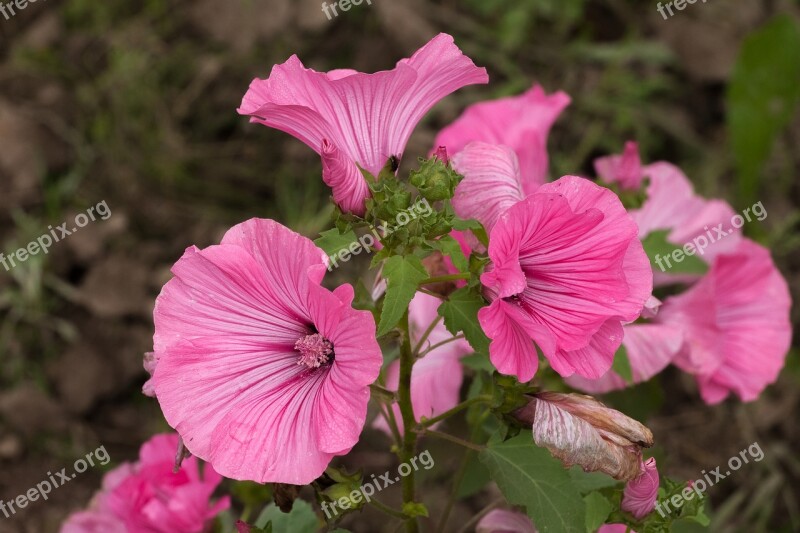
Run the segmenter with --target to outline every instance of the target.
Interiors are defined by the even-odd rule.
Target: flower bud
[[[655,507],[659,485],[659,475],[656,466],[656,462],[654,458],[650,458],[646,462],[642,462],[640,466],[640,475],[636,478],[628,483],[625,487],[621,506],[623,510],[629,512],[635,517],[640,520],[652,512]]]

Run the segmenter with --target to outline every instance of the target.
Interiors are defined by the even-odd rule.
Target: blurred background
[[[152,306],[173,264],[187,246],[216,244],[227,227],[252,217],[270,217],[310,237],[329,226],[331,213],[317,155],[286,134],[251,124],[235,112],[252,77],[266,77],[272,65],[296,52],[313,69],[354,68],[365,72],[391,68],[440,31],[451,33],[465,53],[490,72],[490,85],[463,89],[437,106],[418,128],[406,152],[406,164],[429,152],[435,133],[474,101],[524,92],[536,80],[549,92],[564,90],[574,101],[555,125],[550,139],[551,173],[591,175],[593,158],[621,150],[625,140],[638,140],[645,161],[667,160],[681,167],[704,196],[726,198],[738,211],[761,200],[770,216],[744,230],[771,249],[797,300],[800,295],[800,120],[796,109],[800,94],[800,6],[790,0],[699,1],[665,21],[652,1],[600,0],[373,0],[328,19],[317,0],[146,0],[131,1],[41,0],[0,21],[0,251],[8,254],[104,200],[112,212],[8,272],[0,266],[0,498],[10,499],[103,444],[116,464],[136,457],[139,445],[151,435],[168,429],[154,400],[142,396],[142,354],[152,348]],[[752,404],[729,401],[711,408],[702,404],[692,379],[672,369],[625,395],[613,394],[603,399],[649,424],[655,435],[662,475],[693,480],[758,440],[766,459],[747,466],[708,491],[714,531],[800,531],[800,365],[796,346],[779,381]],[[87,505],[103,474],[96,467],[9,519],[0,516],[0,533],[54,532],[67,514]],[[422,474],[433,517],[446,505],[457,456],[437,443],[430,444],[436,467]],[[469,497],[455,506],[450,530],[458,531],[475,512],[499,496],[472,462],[460,491]],[[387,437],[370,429],[347,462],[378,474],[388,467]],[[344,523],[353,531],[379,531],[384,519],[368,510]],[[355,270],[337,269],[341,281],[360,270]]]

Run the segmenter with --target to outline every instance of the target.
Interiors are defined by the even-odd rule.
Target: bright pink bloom
[[[620,524],[606,524],[602,526],[598,529],[597,533],[636,533],[636,531],[628,528],[625,524]]]
[[[641,475],[626,484],[621,505],[622,509],[630,513],[639,520],[651,513],[655,507],[660,480],[654,457],[641,464]]]
[[[91,510],[75,514],[62,526],[61,533],[173,533],[178,531],[186,533],[200,533],[205,531],[211,520],[231,505],[228,496],[212,503],[211,497],[222,478],[210,465],[206,465],[201,476],[198,459],[191,457],[184,460],[182,468],[177,473],[173,472],[179,437],[173,433],[155,436],[142,446],[138,463],[124,463],[104,476],[102,491],[95,497]]]
[[[491,340],[490,356],[495,367],[502,373],[515,375],[522,381],[531,380],[538,365],[536,344],[554,367],[562,376],[577,374],[593,379],[602,376],[611,366],[614,354],[622,341],[622,323],[637,319],[650,296],[652,277],[649,261],[637,236],[637,228],[616,196],[610,191],[582,178],[568,176],[541,186],[538,190],[503,213],[491,231],[489,253],[493,265],[480,277],[492,305],[479,311],[479,322]]]
[[[537,532],[530,518],[526,515],[520,512],[503,509],[494,509],[483,517],[476,526],[475,533],[535,533]]]
[[[683,293],[666,300],[658,315],[659,322],[681,329],[685,334],[686,346],[674,361],[680,368],[696,376],[702,397],[709,404],[719,403],[733,391],[744,401],[754,401],[766,386],[774,382],[783,366],[791,341],[790,305],[791,299],[786,282],[774,264],[767,249],[744,238],[734,252],[718,255],[707,274],[696,284]]]
[[[268,79],[254,79],[243,99],[239,113],[251,116],[251,120],[287,132],[305,143],[322,157],[323,179],[333,190],[334,201],[346,212],[363,214],[369,190],[358,166],[375,175],[383,168],[391,156],[401,157],[414,127],[439,100],[464,86],[489,82],[485,69],[476,67],[455,45],[452,36],[440,34],[415,53],[411,58],[399,61],[394,70],[368,74],[347,70],[337,70],[325,73],[307,69],[295,55],[273,69]]]
[[[526,194],[530,194],[540,185],[546,182],[548,172],[547,137],[554,122],[570,102],[570,97],[561,91],[548,96],[540,86],[536,85],[522,95],[477,103],[467,108],[459,118],[439,133],[435,141],[435,146],[446,146],[448,153],[457,154],[473,141],[482,141],[486,143],[508,146],[515,152],[519,160],[522,186]]]
[[[191,246],[172,269],[175,276],[163,289],[156,303],[154,349],[157,362],[152,385],[167,421],[179,432],[190,452],[214,465],[216,470],[229,478],[305,485],[320,476],[334,456],[346,454],[356,444],[365,421],[370,384],[377,378],[383,358],[376,341],[374,320],[369,312],[352,310],[353,288],[344,284],[332,292],[319,285],[326,269],[325,254],[308,239],[271,220],[253,219],[229,229],[220,245],[200,250]]]
[[[412,370],[411,385],[411,399],[416,421],[420,421],[422,417],[431,418],[444,412],[459,404],[459,394],[463,379],[463,369],[460,362],[461,357],[472,352],[468,343],[462,338],[448,343],[434,349],[416,362]],[[438,298],[422,293],[417,293],[409,307],[409,315],[412,343],[416,344],[431,324],[439,318],[437,310],[441,302]],[[453,337],[440,320],[428,337],[425,346],[430,347]],[[399,361],[394,361],[387,367],[386,386],[389,390],[396,391],[399,383]],[[377,418],[372,426],[389,432],[388,423],[382,418]],[[401,432],[403,427],[399,405],[393,405],[395,419]]]
[[[626,347],[627,356],[632,370],[633,384],[641,383],[649,380],[669,365],[681,349],[684,341],[683,332],[678,328],[663,324],[630,324],[623,327],[624,336],[622,343]],[[612,370],[610,370],[597,380],[587,379],[577,375],[573,375],[565,380],[569,385],[577,389],[590,394],[601,394],[628,387],[628,383]]]

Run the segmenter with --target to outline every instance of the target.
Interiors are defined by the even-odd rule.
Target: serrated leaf
[[[386,260],[383,270],[383,276],[387,281],[387,288],[384,300],[377,336],[385,335],[396,325],[407,310],[409,305],[415,294],[420,283],[428,278],[428,274],[419,257],[412,256],[392,256]]]
[[[683,252],[682,247],[669,242],[666,238],[670,230],[662,230],[649,233],[642,242],[645,251],[649,258],[654,271],[657,269],[667,273],[678,274],[705,274],[708,270],[708,265],[704,262],[696,255],[687,255]],[[680,256],[684,257],[681,261],[677,261],[672,255],[675,250],[680,250]]]
[[[533,521],[538,531],[544,532],[575,533],[585,531],[586,513],[586,506],[577,488],[573,483],[568,472],[548,451],[533,444],[531,434],[525,432],[503,443],[490,443],[480,455],[481,461],[488,467],[492,477],[510,504],[525,506],[528,515]]]
[[[586,505],[586,529],[587,533],[593,533],[599,529],[605,522],[613,508],[610,502],[604,496],[597,492],[592,492],[583,498]]]
[[[326,253],[330,257],[335,256],[341,249],[347,249],[353,242],[357,242],[358,238],[356,234],[351,230],[341,234],[337,227],[320,233],[320,237],[314,240],[314,243]]]
[[[479,325],[477,314],[480,309],[486,305],[482,296],[476,291],[466,287],[454,291],[440,306],[438,312],[444,319],[444,323],[449,332],[455,335],[460,332],[464,333],[465,337],[475,352],[486,355],[489,351],[489,340]]]
[[[303,500],[298,499],[294,501],[293,507],[290,513],[284,513],[274,504],[270,504],[261,514],[256,521],[256,527],[265,528],[271,523],[273,533],[315,533],[319,527],[319,521],[310,504]]]
[[[632,370],[629,358],[627,353],[627,349],[621,344],[615,355],[612,366],[612,370],[620,376],[625,382],[629,384],[633,382]]]
[[[445,235],[434,242],[435,247],[445,255],[449,257],[453,263],[454,266],[461,272],[467,272],[469,269],[469,263],[467,258],[464,254],[459,243],[454,238],[449,235]]]

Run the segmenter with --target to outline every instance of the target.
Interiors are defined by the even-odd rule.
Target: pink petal
[[[678,328],[661,324],[631,324],[624,326],[624,338],[622,342],[626,349],[628,358],[632,371],[633,383],[641,383],[647,381],[660,372],[676,357],[683,345],[683,332]],[[592,394],[601,394],[625,388],[629,386],[618,374],[610,370],[597,380],[588,379],[580,376],[571,376],[565,381],[571,386],[579,390]]]
[[[238,113],[251,116],[251,120],[286,132],[298,138],[326,159],[326,180],[334,189],[334,197],[344,206],[357,206],[357,212],[362,212],[367,192],[357,165],[376,175],[391,156],[401,157],[413,129],[426,113],[440,100],[456,90],[468,85],[489,82],[485,69],[476,67],[455,45],[452,36],[440,33],[410,58],[399,61],[394,70],[368,74],[345,70],[322,73],[307,69],[296,56],[273,68],[269,78],[253,80]]]
[[[435,141],[436,146],[445,146],[450,154],[456,154],[465,148],[470,142],[481,141],[492,144],[508,146],[515,152],[519,160],[522,185],[526,194],[530,194],[547,179],[548,159],[546,144],[549,131],[556,119],[570,102],[570,97],[561,91],[548,96],[540,86],[536,85],[522,95],[478,103],[471,106],[455,121],[440,132]]]
[[[625,486],[621,508],[625,511],[630,513],[640,521],[654,510],[657,498],[660,481],[655,459],[651,458],[641,464],[641,474],[633,480],[628,482]]]
[[[453,157],[453,168],[465,177],[457,187],[453,201],[453,206],[457,215],[464,219],[477,219],[489,233],[501,214],[524,197],[520,181],[520,173],[517,157],[512,149],[506,146],[489,144],[481,142],[473,142]]]
[[[709,272],[696,284],[683,293],[668,299],[659,313],[658,322],[682,329],[686,340],[686,350],[674,361],[682,369],[696,375],[703,399],[708,403],[717,403],[733,391],[744,401],[754,401],[767,386],[775,381],[784,364],[791,341],[791,325],[789,315],[791,300],[786,282],[775,266],[767,249],[744,238],[734,253],[718,255]]]
[[[551,365],[560,375],[566,377],[575,374],[590,379],[597,379],[609,371],[612,365],[614,356],[622,341],[623,335],[623,327],[618,319],[609,319],[603,325],[592,337],[586,347],[570,351],[558,350],[554,356],[548,357]]]
[[[476,526],[475,533],[536,533],[536,530],[531,521],[527,516],[520,512],[502,509],[494,509],[483,517]]]
[[[110,514],[96,510],[77,512],[70,516],[66,522],[60,527],[60,533],[130,533],[122,521]]]

